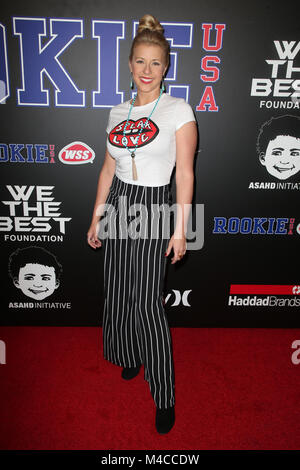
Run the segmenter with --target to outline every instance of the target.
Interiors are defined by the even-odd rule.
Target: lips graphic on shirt
[[[135,148],[138,138],[138,142],[137,149],[148,144],[154,140],[157,136],[159,132],[159,128],[150,118],[146,126],[147,117],[143,117],[136,120],[129,120],[126,128],[125,137],[123,135],[124,128],[126,124],[127,120],[123,121],[117,125],[110,131],[109,136],[109,142],[113,145],[119,148],[125,148],[127,144],[127,148]],[[139,137],[138,136],[140,130],[143,125],[143,129]]]

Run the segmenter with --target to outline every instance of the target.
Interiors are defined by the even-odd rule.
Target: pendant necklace
[[[160,94],[152,110],[145,123],[144,125],[142,121],[141,122],[141,127],[138,134],[136,138],[136,142],[134,150],[132,152],[128,147],[126,143],[125,145],[126,149],[130,152],[132,159],[132,176],[133,180],[137,180],[138,179],[137,175],[137,171],[134,159],[135,159],[135,154],[138,144],[140,136],[144,128],[147,127],[149,121],[151,116],[153,113],[158,103],[163,91],[161,87],[160,91]],[[125,142],[127,142],[127,139],[125,133],[126,129],[128,125],[132,109],[134,105],[137,95],[138,94],[136,94],[133,99],[128,115],[127,121],[124,127],[123,132],[123,137]]]

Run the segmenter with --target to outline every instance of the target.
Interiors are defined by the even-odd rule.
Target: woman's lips
[[[143,83],[148,84],[152,82],[153,80],[153,79],[142,77],[140,77],[140,79]]]

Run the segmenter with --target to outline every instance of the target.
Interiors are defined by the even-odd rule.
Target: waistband
[[[165,190],[169,191],[169,188],[170,184],[163,185],[159,186],[148,186],[136,184],[129,183],[125,182],[119,178],[115,173],[112,180],[112,184],[113,186],[117,185],[120,188],[137,189],[141,188],[149,191],[153,190],[157,190],[157,191],[161,190]]]

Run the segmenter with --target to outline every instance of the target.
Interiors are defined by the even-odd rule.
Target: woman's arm
[[[180,206],[177,208],[176,219],[176,225],[173,237],[171,239],[168,247],[167,256],[173,246],[174,256],[172,259],[172,264],[173,264],[180,259],[179,254],[184,255],[186,250],[186,237],[187,227],[190,211],[190,206],[186,206],[192,203],[194,184],[194,171],[193,167],[197,141],[197,129],[195,120],[183,125],[176,133],[176,203]]]
[[[115,160],[109,153],[107,149],[106,150],[104,162],[100,171],[98,180],[96,198],[93,211],[91,224],[87,234],[87,239],[88,243],[91,247],[96,248],[101,246],[101,242],[98,238],[97,233],[97,225],[100,219],[103,214],[104,205],[106,201],[115,171]]]

